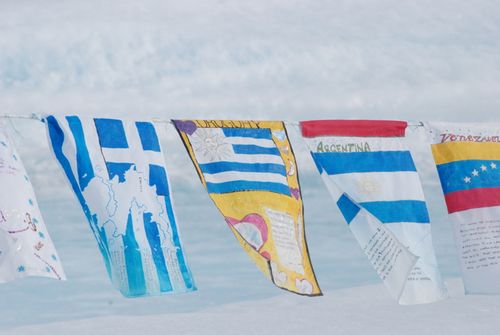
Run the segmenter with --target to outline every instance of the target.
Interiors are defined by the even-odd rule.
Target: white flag
[[[426,125],[432,141],[432,151],[437,168],[449,215],[454,227],[456,244],[461,266],[466,293],[487,294],[500,294],[500,124],[466,124],[430,123]]]
[[[54,278],[61,280],[66,279],[56,251],[46,228],[36,200],[32,185],[18,154],[12,143],[8,138],[2,125],[0,128],[0,183],[3,189],[0,193],[0,282],[6,282],[28,276],[38,276]]]

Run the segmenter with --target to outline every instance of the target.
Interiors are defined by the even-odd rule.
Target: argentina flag
[[[432,241],[429,215],[419,177],[411,154],[405,141],[406,122],[394,121],[367,121],[331,120],[329,121],[309,121],[301,122],[301,132],[311,150],[313,159],[329,190],[336,198],[338,190],[348,195],[351,200],[377,220],[382,225],[391,231],[397,239],[419,258],[407,279],[405,287],[399,300],[400,304],[412,304],[433,302],[447,297],[447,293],[439,272]]]
[[[99,246],[109,275],[113,284],[124,296],[131,297],[151,295],[172,292],[183,292],[192,291],[196,289],[183,252],[172,206],[172,200],[163,156],[158,137],[158,132],[153,122],[143,122],[114,119],[48,116],[45,120],[52,149],[81,205]]]

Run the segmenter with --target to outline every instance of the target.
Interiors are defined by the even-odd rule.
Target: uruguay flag
[[[228,120],[173,120],[174,124],[199,175],[200,179],[231,230],[243,248],[261,271],[277,286],[288,291],[303,295],[316,296],[321,294],[310,260],[305,236],[303,206],[295,157],[283,123],[278,121]]]
[[[152,295],[171,292],[183,292],[195,290],[195,286],[182,249],[171,200],[171,195],[163,157],[159,142],[156,128],[153,123],[98,118],[94,119],[75,116],[58,117],[50,116],[45,120],[52,149],[81,205],[100,248],[109,275],[115,287],[126,297]]]
[[[414,162],[405,141],[406,122],[394,121],[366,121],[333,120],[329,121],[309,121],[301,122],[302,134],[311,150],[312,156],[330,192],[336,197],[338,190],[347,195],[358,206],[372,215],[378,222],[391,231],[399,242],[408,247],[410,252],[420,257],[406,280],[406,284],[398,302],[402,304],[412,304],[433,302],[445,298],[447,294],[439,272],[432,243],[429,217],[422,188]]]
[[[269,191],[290,196],[290,189],[288,185],[286,168],[280,153],[273,140],[270,129],[244,128],[200,128],[189,137],[201,171],[205,180],[208,192],[217,194],[244,191]]]
[[[461,265],[466,293],[489,294],[500,294],[500,222],[500,126],[492,124],[484,125],[476,124],[426,123],[432,142],[432,150],[449,215],[454,225],[456,243]]]

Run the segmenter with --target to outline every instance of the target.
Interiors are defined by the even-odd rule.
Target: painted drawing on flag
[[[425,124],[432,143],[431,147],[449,215],[454,225],[454,229],[466,293],[491,294],[500,294],[500,146],[500,125],[496,124],[485,125],[473,124],[466,125],[436,122]]]
[[[158,137],[158,130],[152,122],[143,122],[114,119],[48,116],[46,120],[49,138],[53,151],[82,207],[97,241],[109,275],[114,286],[126,297],[153,295],[172,292],[186,292],[196,290],[195,285],[182,248],[172,204],[171,194],[163,156]]]
[[[184,120],[178,120],[174,123],[184,143],[202,182],[212,199],[241,245],[264,274],[271,279],[276,286],[303,295],[320,295],[321,292],[315,277],[309,256],[304,232],[303,207],[295,159],[283,122]]]
[[[42,218],[31,182],[27,174],[23,164],[13,144],[9,139],[3,125],[0,125],[0,182],[3,190],[0,194],[0,283],[28,276],[39,276],[53,278],[60,280],[65,279],[65,275],[55,248]]]
[[[399,262],[398,266],[393,266],[393,271],[398,273],[397,278],[402,280],[401,284],[385,282],[391,292],[398,292],[397,287],[402,287],[399,295],[393,295],[402,304],[428,303],[446,298],[447,292],[439,272],[432,242],[430,221],[420,180],[411,154],[404,139],[407,122],[391,121],[375,121],[327,120],[323,121],[305,121],[300,124],[303,137],[310,149],[314,162],[334,199],[346,199],[366,214],[358,217],[356,225],[349,224],[362,248],[366,247],[367,237],[374,232],[384,231],[387,236],[393,236],[395,245],[401,244],[419,259],[414,265],[410,261],[411,257],[406,255],[407,262]],[[364,239],[359,236],[362,229],[366,230]],[[405,275],[406,269],[411,263],[411,272]]]

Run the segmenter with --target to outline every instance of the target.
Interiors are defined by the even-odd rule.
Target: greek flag
[[[271,129],[247,128],[199,128],[189,137],[201,171],[205,179],[208,192],[217,194],[244,191],[269,191],[290,196],[290,189],[288,185],[286,167],[279,151],[272,138]]]
[[[56,117],[50,115],[46,120],[49,138],[54,153],[69,181],[81,205],[100,248],[109,275],[114,285],[126,296],[137,296],[152,295],[169,292],[183,292],[195,290],[195,286],[182,249],[172,205],[167,175],[156,129],[153,123],[106,119],[81,118],[77,116]]]
[[[433,302],[447,297],[447,293],[439,272],[432,242],[429,216],[418,173],[411,154],[405,141],[406,122],[394,121],[367,121],[332,120],[328,121],[309,121],[301,122],[302,134],[310,148],[314,160],[325,182],[335,199],[339,190],[348,195],[350,199],[393,233],[396,239],[408,248],[410,252],[420,257],[409,275],[403,292],[398,300],[402,304],[411,304]]]

